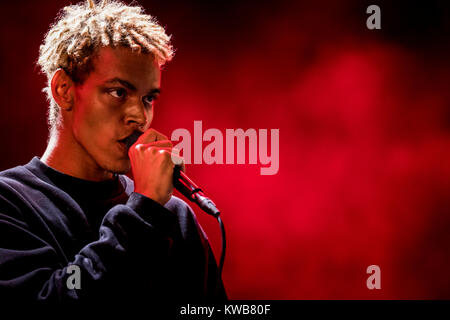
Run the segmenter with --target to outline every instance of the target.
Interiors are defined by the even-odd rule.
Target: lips
[[[123,145],[126,149],[128,152],[128,150],[137,140],[142,134],[143,133],[139,132],[135,131],[130,135],[123,139],[119,140],[119,143]]]
[[[119,140],[118,143],[118,144],[120,151],[124,153],[125,154],[129,153],[128,152],[128,149],[124,141],[123,140]]]

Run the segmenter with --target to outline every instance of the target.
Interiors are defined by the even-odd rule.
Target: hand
[[[184,162],[183,158],[179,157],[179,151],[173,148],[172,142],[164,135],[153,129],[148,129],[145,133],[140,136],[134,145],[130,148],[128,153],[130,160],[132,173],[134,177],[135,188],[135,192],[139,193],[163,205],[169,201],[173,193],[173,171],[176,164],[181,166],[184,172]]]

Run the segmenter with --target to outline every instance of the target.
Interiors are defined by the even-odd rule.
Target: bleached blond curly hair
[[[104,0],[100,2],[88,0],[79,4],[67,6],[62,9],[55,22],[50,28],[44,39],[43,43],[40,47],[38,64],[48,80],[47,87],[43,90],[47,95],[49,101],[48,118],[48,123],[51,130],[55,129],[60,122],[60,115],[59,108],[51,93],[51,80],[55,72],[60,68],[64,70],[75,83],[82,83],[86,77],[94,68],[93,61],[99,49],[106,46],[117,47],[127,47],[136,52],[151,53],[161,66],[172,59],[174,52],[171,42],[171,37],[167,35],[163,27],[159,25],[154,17],[145,13],[142,7],[135,5],[127,5],[116,0]]]

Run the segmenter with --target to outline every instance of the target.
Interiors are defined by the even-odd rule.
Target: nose
[[[129,105],[126,111],[125,122],[126,126],[132,126],[134,131],[135,130],[145,131],[147,126],[151,121],[152,115],[152,111],[150,108],[146,108],[144,104],[139,101],[135,101]]]

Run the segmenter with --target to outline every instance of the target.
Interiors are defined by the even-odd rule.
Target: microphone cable
[[[218,272],[216,285],[215,290],[217,296],[222,276],[222,272],[225,259],[226,247],[226,238],[225,227],[223,222],[220,216],[220,212],[212,200],[204,195],[203,191],[182,171],[180,166],[176,165],[174,169],[173,179],[174,187],[189,200],[197,204],[203,211],[212,216],[215,217],[219,225],[221,232],[221,253],[218,266]]]
[[[226,246],[226,240],[225,227],[222,220],[219,215],[216,218],[219,224],[221,231],[221,254],[219,263],[218,268],[218,277],[216,285],[216,295],[217,295],[220,285],[221,276],[225,258]]]

